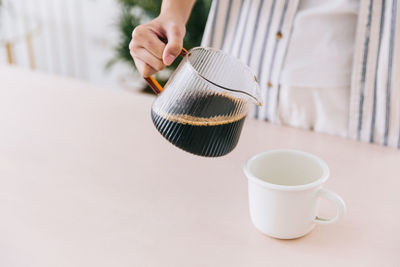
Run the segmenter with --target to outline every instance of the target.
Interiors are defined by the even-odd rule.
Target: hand
[[[184,22],[177,21],[173,18],[160,15],[160,16],[145,24],[140,25],[135,28],[132,34],[132,39],[129,45],[130,53],[138,70],[143,77],[147,77],[163,69],[167,66],[171,64],[180,53],[183,46],[183,39],[186,31]],[[166,44],[159,39],[167,40]]]

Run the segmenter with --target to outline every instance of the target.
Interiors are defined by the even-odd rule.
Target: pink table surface
[[[400,152],[396,150],[248,119],[238,146],[232,153],[222,158],[212,159],[197,157],[177,149],[162,138],[153,126],[150,117],[150,108],[154,97],[99,87],[80,81],[25,71],[16,68],[0,67],[0,266],[41,266],[322,266],[400,266]],[[242,171],[243,164],[253,153],[276,148],[290,148],[304,150],[318,155],[327,162],[331,170],[331,177],[325,186],[341,195],[347,203],[348,212],[339,223],[329,226],[317,226],[311,234],[299,239],[288,241],[273,239],[262,234],[253,227],[248,214],[247,181]],[[332,206],[323,202],[324,212],[331,214]]]

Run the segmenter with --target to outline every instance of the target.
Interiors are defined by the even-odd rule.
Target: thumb
[[[175,27],[173,27],[167,31],[167,37],[168,41],[163,53],[163,63],[166,65],[170,65],[176,58],[180,53],[182,49],[183,45],[183,34]]]

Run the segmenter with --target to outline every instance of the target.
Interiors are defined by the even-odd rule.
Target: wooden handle
[[[156,80],[153,76],[149,76],[149,77],[144,78],[149,85],[150,87],[154,92],[154,93],[158,94],[162,92],[163,88]],[[182,48],[181,53],[180,51],[180,56],[184,57],[188,52],[185,48]]]

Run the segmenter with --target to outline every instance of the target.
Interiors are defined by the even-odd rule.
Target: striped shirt
[[[345,135],[327,128],[326,132],[382,145],[400,148],[400,76],[394,73],[400,73],[400,9],[397,4],[398,0],[361,0],[358,12],[358,19],[356,28],[354,52],[352,58],[351,76],[348,87],[349,97],[345,100],[337,98],[338,101],[346,101],[346,120]],[[217,47],[240,59],[254,70],[261,84],[264,103],[263,107],[255,110],[255,117],[277,123],[282,123],[282,99],[282,72],[289,47],[294,24],[299,7],[299,0],[214,0],[210,12],[203,39],[202,46]]]

